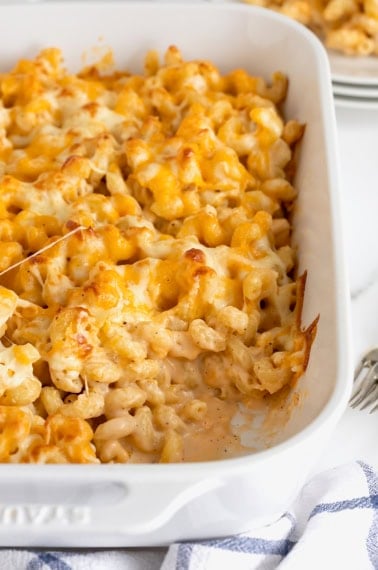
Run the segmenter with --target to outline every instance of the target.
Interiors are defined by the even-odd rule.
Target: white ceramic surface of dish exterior
[[[303,319],[306,326],[319,312],[320,324],[308,371],[297,387],[303,398],[273,447],[240,458],[211,462],[170,465],[102,465],[96,466],[60,465],[0,465],[0,545],[53,546],[136,546],[165,544],[181,539],[203,538],[231,534],[270,522],[283,513],[301,486],[346,406],[351,387],[351,376],[347,284],[341,238],[337,154],[335,150],[335,124],[329,66],[325,52],[318,40],[303,27],[272,12],[240,5],[184,5],[136,3],[87,3],[0,6],[0,71],[7,69],[21,57],[32,57],[41,47],[54,46],[62,48],[68,64],[76,68],[82,64],[81,54],[101,41],[114,49],[117,64],[133,70],[140,69],[146,50],[155,48],[163,52],[169,44],[178,44],[185,58],[201,58],[213,60],[224,71],[239,67],[267,78],[277,69],[287,73],[290,79],[289,95],[285,107],[285,115],[307,123],[296,182],[300,192],[297,206],[295,239],[298,243],[300,270],[308,269],[308,280]]]

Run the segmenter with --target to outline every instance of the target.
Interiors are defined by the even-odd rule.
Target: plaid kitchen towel
[[[160,570],[216,570],[229,568],[233,570],[302,570],[357,570],[378,569],[378,476],[369,465],[362,462],[357,462],[335,468],[317,475],[307,483],[289,511],[276,522],[257,531],[220,539],[172,545]]]
[[[0,570],[207,570],[288,570],[353,570],[378,569],[378,476],[369,465],[362,462],[355,462],[316,475],[307,483],[289,511],[273,524],[252,532],[218,539],[172,544],[166,553],[163,549],[124,549],[96,551],[34,551],[22,549],[0,550]]]

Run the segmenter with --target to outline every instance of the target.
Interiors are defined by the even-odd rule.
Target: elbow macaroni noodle
[[[378,56],[378,0],[332,0],[328,1],[312,0],[244,0],[244,2],[272,9],[296,20],[308,27],[320,37],[328,48],[341,52],[349,56]]]
[[[143,75],[115,71],[106,75],[98,64],[71,75],[62,67],[60,50],[46,49],[33,60],[20,60],[11,72],[0,75],[0,330],[0,462],[54,463],[59,462],[175,462],[191,459],[187,443],[197,437],[216,441],[208,458],[224,456],[225,439],[219,442],[219,425],[228,426],[237,405],[278,392],[284,386],[295,383],[305,370],[316,325],[302,331],[300,317],[305,279],[294,279],[295,255],[291,245],[289,213],[297,194],[292,182],[295,148],[305,129],[295,119],[285,122],[277,109],[286,96],[287,80],[280,72],[273,75],[272,85],[239,69],[222,76],[210,61],[183,61],[178,49],[170,46],[161,65],[155,52],[147,54]]]

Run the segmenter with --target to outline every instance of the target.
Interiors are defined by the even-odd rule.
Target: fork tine
[[[361,375],[355,385],[354,388],[351,399],[352,403],[362,395],[363,398],[368,392],[371,386],[374,376],[373,369],[368,369],[365,375]]]
[[[357,408],[361,406],[364,402],[366,398],[368,398],[374,389],[374,385],[368,385],[360,394],[356,395],[359,396],[353,400],[354,401],[349,404],[353,408]]]
[[[375,362],[368,372],[364,377],[363,375],[363,381],[359,388],[353,395],[350,401],[350,404],[353,409],[358,407],[362,410],[375,403],[378,399],[378,362]],[[374,406],[373,410],[375,410],[376,406]]]
[[[357,396],[359,395],[366,385],[366,379],[369,374],[370,371],[366,366],[360,365],[359,369],[356,373],[354,378],[354,384],[352,394],[350,399],[350,403],[352,403]],[[367,368],[367,373],[362,375],[362,371],[366,369],[364,368]]]
[[[363,402],[365,398],[369,396],[371,392],[375,389],[375,383],[377,379],[378,363],[376,363],[368,372],[363,378],[363,379],[359,386],[357,386],[353,393],[350,401],[350,405],[354,408],[358,406]]]
[[[366,358],[367,357],[365,357],[361,359],[358,366],[355,371],[354,376],[354,380],[356,383],[363,369],[368,366],[368,362]]]
[[[355,370],[354,375],[354,386],[358,388],[365,380],[365,375],[361,373],[366,369],[369,370],[373,367],[378,363],[378,354],[376,350],[373,350],[368,353],[360,360],[359,364]]]
[[[369,395],[363,403],[363,404],[360,409],[362,410],[365,409],[373,403],[377,401],[378,395],[378,384],[375,384]]]
[[[359,364],[356,369],[355,372],[354,376],[354,380],[357,381],[358,377],[361,373],[364,368],[370,368],[375,365],[378,361],[378,348],[374,348],[367,352],[360,360]]]

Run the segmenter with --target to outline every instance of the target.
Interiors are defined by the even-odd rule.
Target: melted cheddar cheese
[[[33,60],[21,60],[11,72],[0,74],[0,384],[0,462],[169,462],[199,459],[191,450],[194,442],[206,439],[209,459],[240,451],[229,424],[238,405],[279,392],[285,386],[295,383],[305,370],[315,326],[304,332],[299,324],[304,280],[294,280],[295,255],[290,241],[291,227],[288,215],[297,194],[292,182],[295,148],[305,128],[294,120],[285,121],[278,109],[287,91],[287,79],[277,72],[270,84],[239,69],[224,75],[209,61],[183,61],[178,48],[169,47],[161,64],[155,52],[148,53],[143,74],[136,75],[124,71],[104,72],[99,64],[74,75],[65,70],[59,49],[45,49]]]

